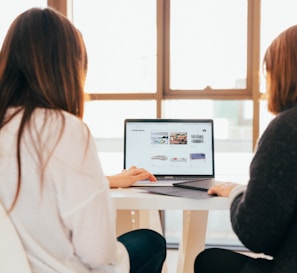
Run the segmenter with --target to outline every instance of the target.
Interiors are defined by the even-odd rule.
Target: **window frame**
[[[157,53],[157,84],[155,93],[89,93],[90,100],[156,100],[156,118],[162,118],[162,104],[163,100],[178,99],[201,99],[224,100],[251,100],[253,104],[253,133],[252,140],[254,149],[259,136],[260,112],[260,79],[259,75],[260,59],[260,16],[261,0],[247,0],[248,5],[247,44],[247,82],[245,89],[213,89],[207,88],[203,90],[172,90],[169,85],[170,79],[170,43],[170,0],[156,0],[157,2]],[[72,11],[72,0],[48,0],[48,6],[54,8],[70,18]]]

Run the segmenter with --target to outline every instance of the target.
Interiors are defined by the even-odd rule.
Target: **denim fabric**
[[[212,248],[211,249],[207,249],[201,252],[196,258],[194,265],[194,272],[197,273],[240,273],[245,266],[252,258],[248,257],[248,256],[224,249]]]
[[[129,254],[130,262],[130,273],[161,273],[163,264],[166,258],[166,242],[163,236],[153,230],[143,229],[138,230],[130,231],[118,237],[118,241],[124,244]]]

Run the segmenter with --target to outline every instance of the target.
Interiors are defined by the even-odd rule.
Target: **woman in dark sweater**
[[[210,189],[209,193],[230,198],[231,223],[234,231],[243,244],[253,252],[265,254],[264,258],[253,258],[227,250],[215,248],[205,250],[196,257],[194,268],[195,273],[240,273],[290,273],[297,272],[297,25],[289,28],[283,32],[275,39],[267,50],[263,62],[266,72],[268,110],[277,115],[270,123],[259,140],[255,154],[250,166],[250,177],[247,186],[240,185],[233,183],[223,183]]]

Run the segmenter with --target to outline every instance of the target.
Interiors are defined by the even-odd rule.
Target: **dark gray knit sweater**
[[[257,259],[247,264],[242,273],[297,273],[297,105],[283,111],[274,118],[265,131],[259,141],[257,150],[250,166],[250,179],[245,193],[240,195],[235,198],[231,206],[231,220],[234,231],[245,246],[251,250],[258,253],[264,253],[273,257],[272,261],[261,259]]]

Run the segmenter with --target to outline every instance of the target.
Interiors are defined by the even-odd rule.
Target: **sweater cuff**
[[[232,189],[229,195],[229,201],[230,207],[233,201],[237,196],[245,191],[247,187],[246,185],[238,185]]]

